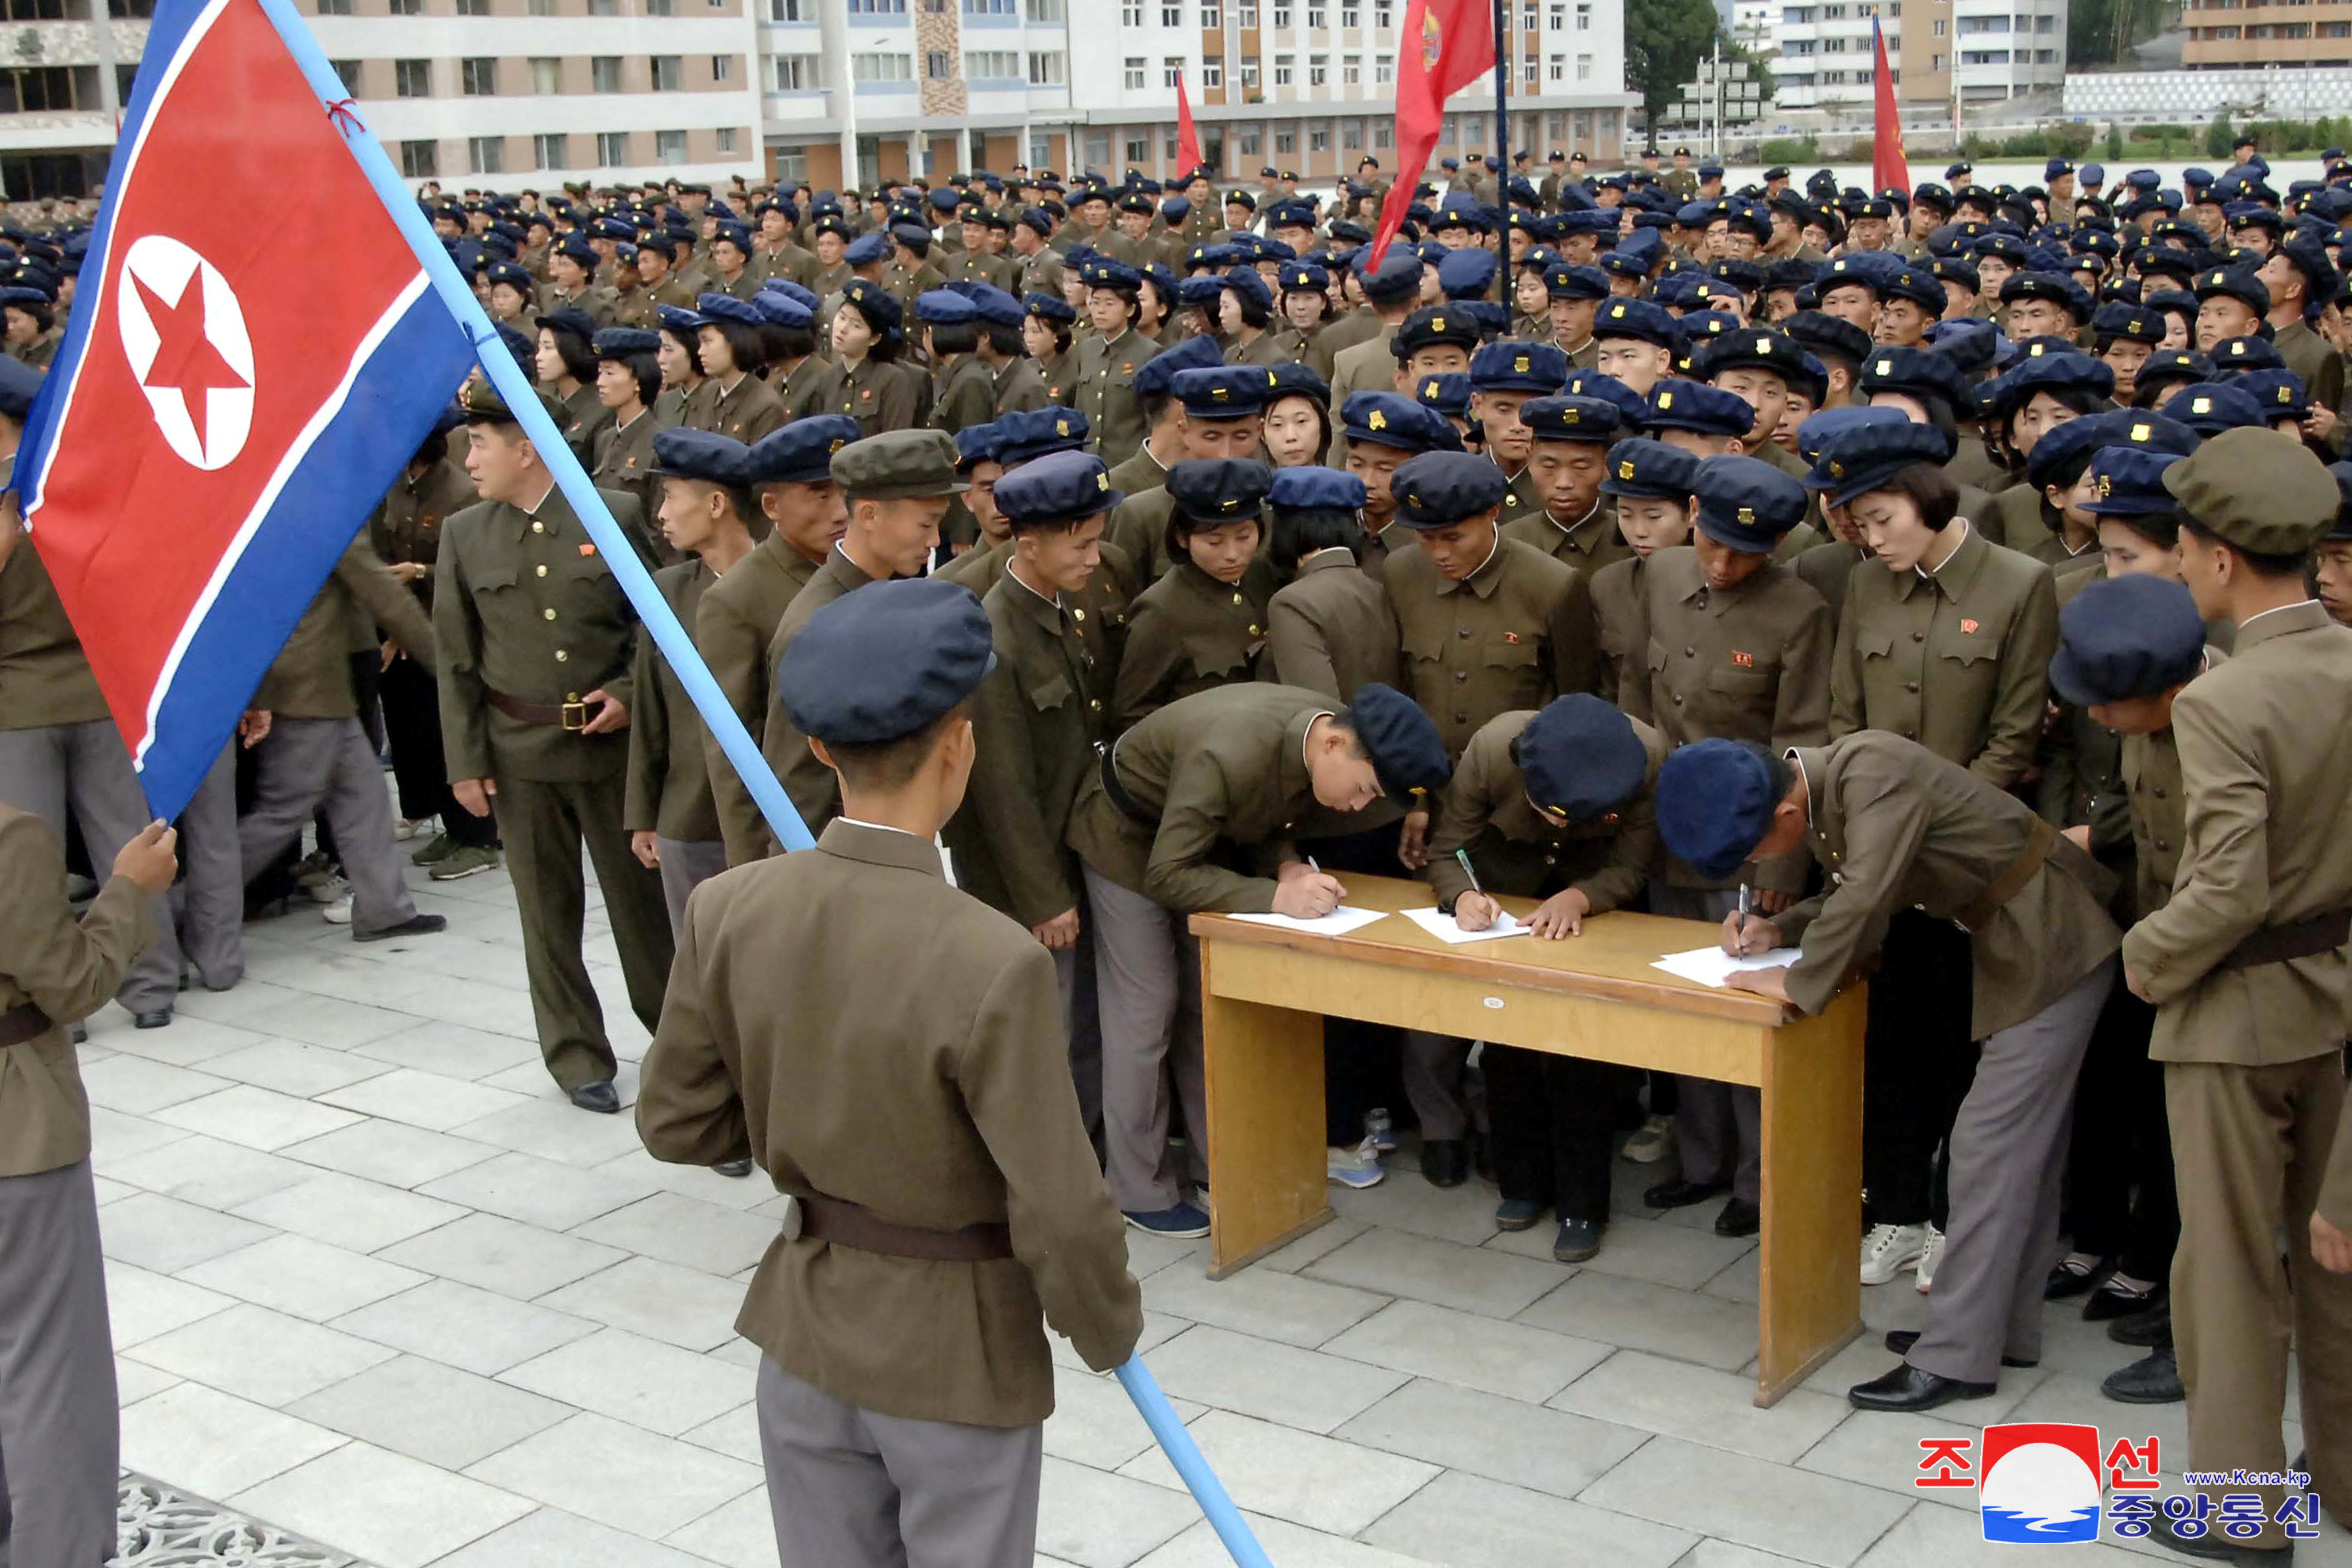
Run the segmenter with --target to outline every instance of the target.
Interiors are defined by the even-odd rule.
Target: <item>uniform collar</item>
[[[914,872],[945,880],[944,868],[937,844],[899,829],[864,823],[840,816],[824,826],[817,844],[819,849],[833,856],[866,864]]]
[[[1309,730],[1317,719],[1334,716],[1334,710],[1326,709],[1308,709],[1295,716],[1285,727],[1283,742],[1276,757],[1276,784],[1285,802],[1304,798],[1312,801],[1312,779],[1307,764],[1307,746]]]
[[[1917,567],[1904,574],[1904,592],[1906,598],[1916,585],[1940,591],[1945,597],[1957,604],[1964,596],[1979,575],[1990,551],[1987,541],[1965,519],[1956,520],[1968,530],[1966,535],[1940,566],[1931,573]]]
[[[2260,613],[2237,625],[2234,647],[2237,654],[2242,655],[2254,646],[2275,637],[2318,629],[2332,624],[2322,604],[2314,598]]]
[[[534,506],[528,508],[516,504],[510,505],[519,519],[516,531],[518,537],[530,531],[530,524],[535,521],[544,523],[543,532],[552,534],[558,531],[562,521],[572,515],[559,486],[551,479],[548,489]]]
[[[1565,536],[1573,548],[1582,549],[1587,547],[1576,542],[1578,533],[1600,516],[1602,510],[1602,499],[1597,494],[1591,507],[1583,516],[1572,522],[1563,523],[1546,510],[1544,515],[1547,521]]]
[[[1352,553],[1343,546],[1331,546],[1316,552],[1299,562],[1294,574],[1294,582],[1317,572],[1349,567],[1357,564]]]
[[[835,541],[829,554],[824,569],[835,574],[848,587],[853,588],[870,583],[887,580],[887,574],[877,576],[870,574],[845,551],[843,541]]]
[[[1043,629],[1058,636],[1063,630],[1067,610],[1058,593],[1050,598],[1024,581],[1007,562],[1000,580],[1011,585],[1013,604]]]
[[[1505,555],[1503,538],[1498,525],[1494,546],[1486,561],[1466,578],[1459,580],[1440,580],[1437,591],[1445,595],[1466,585],[1481,600],[1491,598],[1498,586]]]

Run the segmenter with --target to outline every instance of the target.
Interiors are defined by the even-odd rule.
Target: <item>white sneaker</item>
[[[415,839],[435,826],[436,818],[427,817],[415,819],[400,819],[396,821],[394,837],[397,841],[407,841]]]
[[[350,882],[337,875],[320,881],[303,883],[303,891],[313,901],[324,906],[349,900],[352,890]]]
[[[1653,1163],[1663,1160],[1675,1146],[1672,1116],[1653,1114],[1647,1117],[1643,1126],[1628,1137],[1623,1149],[1623,1155],[1627,1160],[1639,1163]]]
[[[1928,1228],[1916,1270],[1915,1289],[1923,1295],[1930,1292],[1934,1275],[1946,1244],[1946,1235],[1941,1229],[1931,1225]]]
[[[1871,1226],[1862,1240],[1860,1258],[1860,1280],[1864,1286],[1887,1284],[1921,1258],[1926,1248],[1928,1227],[1925,1226],[1898,1226],[1883,1224]]]
[[[1378,1152],[1370,1138],[1355,1148],[1327,1147],[1327,1180],[1358,1191],[1378,1184],[1385,1179],[1385,1170],[1380,1163]]]
[[[352,919],[353,900],[351,893],[345,892],[341,897],[321,908],[321,918],[329,924],[341,926],[349,925]]]

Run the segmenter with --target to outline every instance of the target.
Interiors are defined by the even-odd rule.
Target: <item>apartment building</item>
[[[298,0],[362,118],[410,180],[497,188],[658,178],[794,178],[834,188],[1016,164],[1177,174],[1177,83],[1189,92],[1207,161],[1238,181],[1270,164],[1328,184],[1368,154],[1394,164],[1394,84],[1403,0]],[[17,35],[0,79],[0,173],[9,198],[79,194],[100,187],[153,0],[0,0]],[[1515,148],[1580,150],[1603,163],[1620,158],[1633,96],[1623,89],[1623,0],[1510,0],[1505,36],[1508,129]],[[1496,135],[1494,83],[1485,79],[1450,102],[1440,154],[1490,152]]]
[[[2352,65],[2352,0],[2284,0],[2268,5],[2256,0],[2185,0],[2179,24],[2186,31],[2181,64],[2185,69],[2208,71],[2278,67],[2338,68]],[[2313,112],[2328,112],[2324,103]]]
[[[1781,7],[1775,59],[1776,111],[1780,118],[1850,122],[1872,113],[1875,91],[1873,21],[1882,23],[1900,110],[1905,119],[1950,119],[1954,112],[2041,89],[2057,89],[2064,79],[2068,0],[1799,0]]]

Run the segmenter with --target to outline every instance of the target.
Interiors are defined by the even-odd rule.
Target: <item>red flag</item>
[[[1875,103],[1875,131],[1874,145],[1874,195],[1892,188],[1908,192],[1911,186],[1885,44],[1878,18],[1874,16]]]
[[[1496,45],[1489,0],[1409,0],[1401,32],[1396,108],[1398,168],[1370,248],[1370,266],[1376,268],[1400,228],[1439,137],[1445,100],[1497,67]]]
[[[1188,96],[1183,75],[1180,73],[1177,84],[1178,135],[1177,161],[1181,174],[1187,176],[1201,166],[1202,163],[1198,135]]]

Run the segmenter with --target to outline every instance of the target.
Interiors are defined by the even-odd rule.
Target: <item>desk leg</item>
[[[1315,1015],[1216,997],[1203,975],[1203,1011],[1206,1091],[1213,1204],[1211,1279],[1222,1279],[1333,1217],[1326,1197],[1322,1018]],[[1203,951],[1204,971],[1213,959]]]
[[[1858,988],[1842,996],[1822,1016],[1774,1030],[1765,1045],[1762,1094],[1761,1282],[1757,1405],[1770,1406],[1860,1333],[1857,1229],[1862,1176],[1863,994]]]

